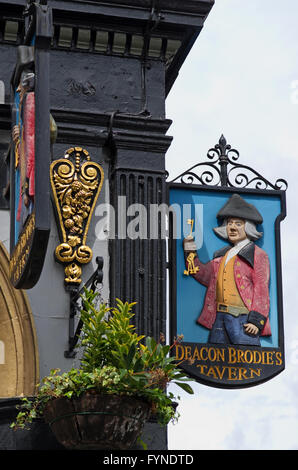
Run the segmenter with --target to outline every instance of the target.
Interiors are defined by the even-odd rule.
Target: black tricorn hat
[[[260,224],[264,221],[261,215],[254,205],[247,203],[239,194],[234,194],[226,203],[217,214],[217,218],[222,219],[229,217],[235,217],[251,221],[257,224]]]

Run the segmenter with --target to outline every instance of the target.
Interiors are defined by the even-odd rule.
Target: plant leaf
[[[190,394],[194,394],[194,392],[192,388],[189,384],[178,382],[173,382],[180,387],[186,392]]]

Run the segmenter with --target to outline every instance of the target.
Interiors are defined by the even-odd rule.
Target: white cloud
[[[202,385],[196,385],[196,396],[183,396],[179,409],[181,416],[178,424],[169,426],[169,449],[202,450],[265,450],[298,449],[298,440],[297,431],[298,413],[296,401],[296,393],[298,381],[298,375],[294,383],[292,375],[294,366],[289,364],[288,369],[269,382],[252,388],[240,390],[222,390],[212,389]],[[289,382],[293,384],[293,388],[289,387]]]

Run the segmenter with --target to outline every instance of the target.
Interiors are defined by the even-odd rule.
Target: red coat
[[[256,312],[262,315],[265,319],[264,326],[260,334],[263,336],[271,336],[271,330],[269,320],[269,310],[270,306],[269,293],[269,283],[270,269],[269,260],[266,252],[252,242],[247,245],[236,255],[236,259],[234,265],[234,277],[238,291],[243,302],[249,312]],[[195,265],[199,267],[199,272],[193,276],[196,280],[207,287],[207,290],[202,311],[197,320],[198,323],[209,329],[211,329],[215,320],[217,308],[216,295],[216,285],[220,264],[224,255],[230,247],[217,251],[213,260],[205,264],[201,263],[197,257],[194,260]]]
[[[24,159],[24,161],[19,160],[19,166],[21,175],[19,199],[16,219],[20,222],[22,209],[24,185],[23,177],[21,169],[21,165],[25,165],[25,175],[28,186],[27,193],[33,202],[35,191],[35,95],[33,91],[26,94],[24,99],[22,111],[22,118],[23,124],[22,129],[22,133],[19,146],[19,159]]]
[[[35,170],[35,96],[34,92],[27,93],[24,109],[24,122],[23,124],[24,128],[23,135],[25,148],[26,162],[26,176],[29,181],[29,196],[32,197],[35,195],[35,181],[34,176]]]

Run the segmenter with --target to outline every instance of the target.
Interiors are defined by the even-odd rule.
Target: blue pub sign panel
[[[230,184],[218,186],[185,183],[169,182],[169,202],[172,214],[172,227],[170,249],[171,335],[175,345],[175,354],[180,366],[198,381],[211,386],[227,388],[240,388],[259,384],[272,378],[284,369],[284,345],[280,237],[280,223],[286,215],[285,191],[263,179],[265,189],[246,187],[235,187]]]

